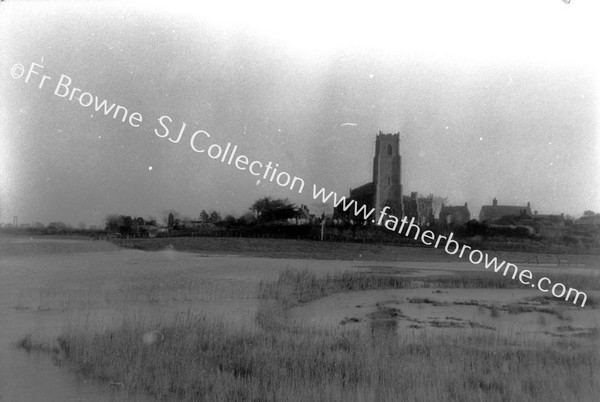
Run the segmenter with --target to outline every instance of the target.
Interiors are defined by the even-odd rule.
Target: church
[[[375,155],[373,161],[373,177],[372,181],[354,189],[350,189],[350,198],[356,201],[359,205],[364,204],[370,209],[375,208],[375,220],[379,219],[380,213],[385,206],[389,207],[388,213],[399,218],[406,216],[410,218],[414,217],[417,223],[423,226],[433,222],[433,202],[432,197],[420,198],[415,191],[409,196],[403,196],[401,155],[400,154],[400,134],[384,134],[381,130],[376,137],[375,146]],[[341,215],[340,211],[336,211],[336,215]]]

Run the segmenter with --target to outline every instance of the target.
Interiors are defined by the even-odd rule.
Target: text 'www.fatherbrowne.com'
[[[386,206],[379,212],[379,218],[375,219],[375,208],[368,209],[366,205],[360,205],[354,200],[339,196],[334,192],[328,192],[322,187],[319,191],[313,184],[313,199],[318,199],[324,203],[332,202],[335,208],[340,208],[345,212],[353,213],[357,218],[367,220],[382,225],[387,229],[405,236],[420,240],[423,244],[437,248],[443,248],[450,255],[457,255],[460,259],[467,258],[473,264],[478,265],[483,264],[486,270],[492,270],[497,273],[502,272],[505,277],[511,273],[511,278],[518,281],[524,285],[528,285],[545,293],[549,292],[555,297],[577,304],[580,299],[583,308],[587,300],[587,294],[571,287],[567,288],[564,284],[558,282],[553,284],[549,278],[543,277],[538,280],[533,280],[533,273],[528,269],[520,270],[517,265],[503,260],[499,261],[497,257],[492,258],[488,254],[464,244],[460,244],[454,239],[452,231],[448,236],[435,234],[432,230],[422,230],[415,222],[414,216],[409,222],[406,216],[401,219],[388,213],[390,207]]]

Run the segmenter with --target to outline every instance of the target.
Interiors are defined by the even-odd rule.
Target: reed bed
[[[572,400],[593,401],[600,392],[600,351],[598,337],[550,339],[501,334],[477,329],[457,329],[450,333],[427,332],[397,333],[395,326],[383,326],[377,331],[306,327],[288,322],[286,315],[289,308],[338,292],[356,290],[421,287],[503,287],[503,279],[475,277],[449,279],[445,277],[410,278],[386,275],[340,274],[320,278],[310,272],[286,270],[275,281],[261,283],[258,290],[261,301],[256,317],[258,328],[245,328],[214,319],[185,314],[153,320],[130,317],[116,326],[101,328],[91,325],[72,325],[51,345],[38,345],[25,336],[18,345],[24,349],[51,351],[57,360],[88,377],[120,386],[125,392],[148,394],[162,400],[207,401],[408,401],[425,400],[470,401],[557,401]]]

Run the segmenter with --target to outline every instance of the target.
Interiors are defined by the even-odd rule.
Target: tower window
[[[391,144],[388,144],[387,147],[387,155],[391,156],[392,154],[392,148]]]
[[[388,186],[391,185],[391,177],[389,176],[387,176],[387,184]]]

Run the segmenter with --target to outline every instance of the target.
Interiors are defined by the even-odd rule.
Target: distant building
[[[378,221],[382,210],[387,207],[386,215],[395,215],[398,219],[405,216],[410,219],[414,218],[416,224],[423,226],[428,226],[434,223],[434,208],[433,195],[426,197],[419,197],[417,192],[413,192],[410,196],[403,196],[403,190],[401,173],[400,134],[384,134],[381,130],[376,137],[375,148],[375,155],[373,161],[373,180],[356,188],[350,189],[349,198],[357,203],[359,209],[363,204],[368,212],[374,208],[374,214],[368,218],[373,222]],[[345,220],[360,221],[360,216],[355,216],[353,208],[347,211],[343,211],[343,205],[339,205],[334,212],[334,218],[338,220]]]
[[[303,204],[298,208],[297,208],[296,212],[298,219],[311,219],[311,215],[309,210],[307,206]]]
[[[579,218],[574,221],[572,226],[573,230],[577,233],[584,234],[591,234],[600,232],[600,214],[596,214],[594,215],[585,215]]]
[[[439,217],[440,224],[446,227],[450,227],[463,226],[471,219],[470,214],[467,203],[465,202],[464,206],[446,206],[442,204],[440,212]]]
[[[375,207],[375,201],[374,203],[375,195],[375,186],[373,182],[370,182],[359,187],[354,189],[350,189],[350,198],[354,200],[360,205],[365,205],[369,210]]]
[[[600,226],[600,214],[597,214],[593,215],[585,215],[577,219],[573,222],[573,225],[589,225]]]
[[[537,225],[547,226],[564,227],[566,222],[564,214],[539,214],[535,210],[532,217],[534,223],[539,224]]]
[[[139,228],[139,233],[141,237],[147,237],[152,238],[156,237],[159,232],[159,228],[155,225],[144,225],[140,227]]]
[[[399,133],[393,134],[384,134],[380,131],[376,138],[375,149],[375,154],[373,162],[373,181],[356,188],[350,190],[350,198],[354,200],[360,205],[365,205],[368,209],[375,208],[375,214],[374,219],[378,219],[381,211],[384,207],[389,206],[388,214],[399,217],[403,216],[403,204],[401,174],[401,157],[399,152],[400,140]],[[340,216],[348,215],[338,208],[335,215]],[[350,219],[356,219],[356,217],[351,216]]]
[[[482,222],[494,223],[502,218],[517,218],[527,216],[531,217],[532,215],[529,201],[526,206],[498,205],[497,199],[494,197],[492,205],[486,205],[482,206],[479,216],[479,221]]]
[[[307,224],[312,223],[315,218],[315,214],[310,214],[309,208],[305,205],[301,204],[300,207],[295,210],[295,217],[293,218],[288,219],[288,222],[293,222],[297,224]]]
[[[417,192],[411,192],[411,196],[403,196],[403,207],[405,216],[410,220],[415,219],[415,223],[421,226],[429,226],[434,222],[433,205],[433,195],[426,197],[419,197]]]

